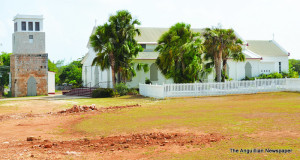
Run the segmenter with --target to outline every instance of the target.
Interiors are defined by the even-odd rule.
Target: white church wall
[[[275,72],[279,72],[279,67],[277,62],[267,61],[262,61],[259,59],[247,59],[243,62],[236,62],[230,59],[228,61],[229,73],[229,78],[232,78],[234,80],[240,80],[245,78],[245,68],[247,61],[251,66],[251,73],[252,77],[256,77],[263,73],[268,74]],[[88,84],[92,86],[98,85],[102,87],[107,86],[107,82],[110,82],[109,86],[112,87],[111,69],[102,71],[99,66],[91,66],[93,57],[92,58],[88,57],[88,58],[83,65],[83,71],[82,75],[84,84]],[[142,70],[140,71],[136,71],[136,76],[132,78],[132,80],[126,83],[128,87],[133,88],[137,88],[139,84],[145,82],[146,78],[150,79],[150,70],[146,73]],[[152,81],[152,84],[168,84],[173,83],[173,79],[166,79],[158,69],[158,81]],[[135,60],[135,69],[138,62],[139,63],[144,63],[148,64],[149,68],[156,60]],[[288,71],[288,66],[285,65],[288,64],[288,60],[280,59],[280,58],[276,60],[282,62],[282,71]],[[207,82],[213,82],[215,73],[213,72],[212,74],[208,75]],[[99,73],[99,77],[97,82],[95,75],[95,69],[97,69]]]
[[[144,70],[139,70],[141,71],[136,71],[136,76],[132,78],[132,80],[127,82],[128,87],[133,88],[137,88],[139,87],[139,83],[145,83],[146,78],[150,79],[150,70],[147,72],[142,71]],[[165,83],[165,84],[169,83],[173,83],[173,80],[171,79],[166,79],[162,73],[158,70],[158,80],[156,81],[152,81],[152,84],[161,84]],[[149,68],[154,62],[155,64],[155,60],[134,60],[135,66],[134,66],[136,69],[137,63],[141,63],[148,64]]]
[[[83,64],[82,73],[83,85],[86,86],[86,84],[89,88],[89,86],[93,87],[96,85],[98,85],[102,87],[108,87],[106,86],[112,87],[111,69],[106,69],[102,71],[99,66],[92,66],[93,59],[94,59],[96,55],[95,51],[91,48],[89,48],[88,56],[86,60],[85,60]],[[95,69],[96,71],[96,69],[98,70],[98,75],[96,79]],[[108,83],[110,84],[107,84]]]
[[[236,62],[231,59],[228,60],[229,73],[229,78],[232,78],[234,80],[239,80],[244,79],[246,75],[245,67],[248,62],[251,66],[251,77],[256,77],[263,73],[268,74],[275,72],[279,72],[279,62],[281,62],[281,72],[288,72],[288,56],[283,56],[281,57],[263,57],[263,59],[247,59],[243,62]],[[89,54],[84,63],[83,62],[82,76],[84,85],[90,84],[90,86],[94,86],[99,84],[102,87],[107,86],[108,81],[109,82],[108,86],[112,87],[112,82],[111,69],[107,69],[102,71],[99,66],[91,66],[93,60],[96,55],[93,49],[89,47]],[[144,83],[146,78],[151,79],[150,74],[150,70],[146,73],[142,70],[140,71],[136,71],[136,76],[132,78],[132,80],[127,82],[128,87],[133,88],[137,88],[140,83]],[[158,80],[156,81],[151,80],[153,84],[166,84],[173,83],[173,79],[166,79],[158,69]],[[135,64],[135,69],[138,62],[139,63],[145,63],[149,65],[149,68],[156,61],[151,59],[146,60],[144,59],[137,59],[133,61],[137,64]],[[214,72],[208,76],[205,82],[214,82],[215,73]],[[95,73],[96,68],[98,71],[98,80],[95,76],[96,72]]]
[[[261,61],[259,65],[260,71],[259,69],[260,74],[268,74],[276,72],[275,69],[275,62],[271,61]]]
[[[279,62],[281,62],[281,71],[284,72],[288,72],[289,68],[288,56],[280,56],[276,57],[263,57],[263,61],[270,61],[274,62],[273,72],[279,72]]]
[[[284,72],[288,72],[288,58],[286,57],[264,57],[263,60],[257,59],[247,59],[243,62],[236,62],[232,60],[233,59],[228,60],[229,74],[229,78],[231,78],[234,80],[240,80],[246,77],[245,68],[245,66],[248,61],[251,65],[252,69],[252,77],[256,77],[260,75],[261,74],[268,74],[276,72],[279,72],[279,62],[281,62],[281,71]]]
[[[89,84],[90,84],[91,81],[92,83],[92,73],[91,75],[92,69],[92,62],[94,58],[96,55],[93,49],[91,48],[89,48],[88,55],[88,56],[85,60],[83,64],[82,71],[83,85],[85,86]]]
[[[234,80],[239,80],[244,79],[246,75],[245,68],[247,62],[250,63],[251,67],[251,73],[252,77],[258,76],[260,74],[259,69],[259,59],[247,59],[243,62],[238,62],[234,61],[231,59],[230,59],[226,62],[228,63],[229,71],[229,78],[232,78]]]

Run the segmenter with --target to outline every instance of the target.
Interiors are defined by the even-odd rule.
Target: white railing
[[[231,94],[243,94],[263,92],[289,91],[300,91],[300,78],[285,78],[283,79],[257,79],[253,81],[231,81],[216,83],[197,83],[175,84],[152,85],[146,84],[139,84],[140,94],[144,96],[157,98],[174,97],[202,96],[226,95]]]

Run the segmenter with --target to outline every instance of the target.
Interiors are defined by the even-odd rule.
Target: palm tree
[[[241,40],[237,38],[237,37],[234,33],[234,29],[227,29],[213,28],[215,29],[206,28],[204,34],[202,35],[206,38],[204,43],[206,51],[206,54],[213,58],[216,74],[217,82],[221,82],[222,70],[222,62],[224,57],[226,61],[227,59],[230,55],[233,55],[233,53],[236,53],[235,47],[236,47],[241,44]]]
[[[111,23],[111,27],[113,28],[115,39],[116,37],[116,56],[118,60],[118,63],[116,63],[116,67],[118,75],[118,83],[120,83],[123,78],[121,78],[121,74],[122,70],[127,70],[131,68],[129,64],[133,63],[132,62],[133,58],[137,56],[138,52],[142,51],[144,49],[139,45],[138,45],[136,39],[135,41],[135,36],[140,34],[140,30],[135,28],[135,25],[140,25],[140,23],[137,19],[133,19],[131,15],[128,11],[124,10],[120,11],[118,11],[116,15],[110,17],[109,22]],[[123,72],[123,76],[127,77],[129,75],[124,75],[124,73],[131,73],[129,72]]]
[[[111,68],[112,72],[112,76],[113,86],[115,87],[116,82],[115,79],[115,43],[116,43],[114,38],[111,38],[113,34],[112,28],[111,28],[109,24],[106,23],[102,26],[98,26],[95,33],[90,38],[91,45],[97,54],[97,55],[94,59],[92,65],[99,65],[101,69],[102,70]]]
[[[95,33],[90,37],[91,45],[94,49],[97,55],[93,61],[93,65],[99,65],[103,71],[105,69],[111,68],[112,72],[112,76],[113,86],[115,87],[116,82],[115,73],[119,74],[118,75],[118,80],[120,83],[121,77],[121,71],[130,69],[130,65],[129,65],[132,61],[134,57],[136,57],[139,51],[142,51],[142,48],[137,42],[134,38],[137,34],[140,35],[140,30],[135,28],[135,25],[139,25],[141,23],[137,19],[133,19],[130,13],[126,10],[122,10],[117,12],[117,14],[110,16],[109,21],[102,26],[98,26]],[[131,72],[122,72],[128,74]]]
[[[235,61],[243,61],[245,60],[245,56],[242,52],[242,46],[241,48],[242,42],[243,41],[237,41],[237,43],[236,44],[231,46],[231,47],[224,51],[222,58],[223,62],[222,69],[223,76],[222,77],[222,81],[225,81],[227,74],[227,61],[230,57],[231,58]]]
[[[173,26],[166,32],[162,35],[158,41],[158,46],[154,49],[160,53],[156,61],[156,63],[164,76],[167,78],[173,78],[175,83],[187,83],[194,82],[199,79],[200,73],[202,69],[202,60],[201,56],[203,52],[203,47],[201,38],[199,33],[194,33],[190,28],[189,24],[182,23],[178,23]]]

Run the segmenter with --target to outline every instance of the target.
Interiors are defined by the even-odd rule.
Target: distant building
[[[261,74],[268,74],[274,72],[288,72],[288,59],[289,53],[273,40],[268,40],[264,41],[258,40],[243,40],[243,51],[242,51],[246,58],[244,62],[236,62],[231,59],[227,60],[227,70],[229,77],[235,80],[240,80],[246,77],[253,77],[258,76]],[[159,38],[164,32],[168,31],[168,28],[139,28],[141,32],[141,36],[137,36],[136,39],[143,47],[144,51],[139,53],[133,62],[140,63],[145,63],[149,65],[150,71],[146,73],[142,71],[136,71],[136,76],[125,83],[130,87],[138,87],[138,83],[144,83],[146,78],[150,79],[153,84],[173,83],[173,79],[166,79],[159,70],[155,63],[159,53],[154,51],[155,47],[157,46],[157,42]],[[107,87],[112,87],[112,78],[110,69],[102,71],[99,66],[92,66],[92,62],[96,55],[96,54],[88,41],[87,47],[89,52],[85,56],[82,61],[83,66],[82,71],[82,76],[84,84],[85,85]],[[202,80],[205,82],[210,82],[214,81],[215,73],[213,72],[212,74],[204,76]],[[193,29],[194,32],[203,32],[203,29]],[[95,26],[92,32],[93,34],[95,31]]]
[[[12,96],[17,97],[25,96],[48,95],[48,55],[45,51],[45,32],[43,32],[43,15],[21,15],[17,14],[13,19],[14,23],[14,33],[12,34],[13,54],[11,55],[10,66],[10,84],[11,88]]]

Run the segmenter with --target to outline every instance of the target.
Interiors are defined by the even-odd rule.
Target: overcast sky
[[[300,43],[299,39],[300,35],[300,1],[296,0],[193,0],[152,0],[148,1],[140,0],[0,0],[0,51],[11,52],[12,50],[13,17],[17,14],[36,14],[44,16],[44,30],[46,33],[46,51],[49,55],[49,59],[56,61],[62,59],[66,61],[74,60],[84,56],[87,51],[86,45],[96,20],[98,25],[107,22],[109,15],[115,14],[117,10],[127,9],[134,17],[141,21],[141,27],[169,27],[178,22],[183,22],[191,24],[192,28],[201,28],[215,26],[221,24],[223,28],[233,28],[244,40],[269,40],[273,39],[273,33],[277,42],[291,54],[290,58],[300,59]]]

